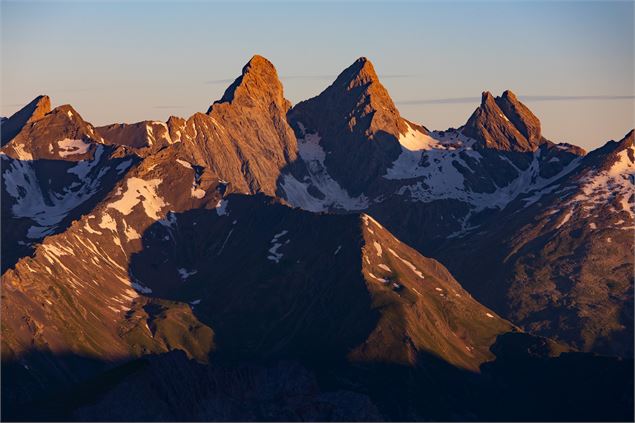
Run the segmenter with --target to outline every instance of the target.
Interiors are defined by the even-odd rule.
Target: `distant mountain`
[[[129,146],[139,149],[155,146],[162,147],[166,144],[172,143],[167,124],[163,122],[147,121],[131,124],[113,124],[95,128],[98,134],[104,138],[104,142],[119,145]]]
[[[18,122],[22,119],[23,125],[7,143],[0,150],[0,161],[2,165],[2,231],[3,235],[2,252],[2,268],[3,272],[20,258],[31,254],[34,245],[42,240],[45,236],[63,231],[71,222],[92,209],[132,164],[136,160],[124,149],[105,146],[103,140],[89,123],[85,122],[71,106],[65,105],[49,111],[50,103],[48,97],[42,95],[9,118],[8,122]]]
[[[611,354],[633,356],[633,229],[633,175],[635,171],[635,151],[632,131],[619,142],[610,142],[582,158],[570,174],[532,194],[526,195],[512,203],[505,211],[482,225],[487,231],[482,230],[449,247],[441,256],[463,283],[482,301],[513,321],[533,332],[565,341],[577,348]],[[485,255],[465,257],[460,263],[451,260],[467,247],[489,252]]]
[[[27,105],[17,112],[8,118],[2,117],[2,125],[1,146],[3,146],[16,136],[18,133],[27,123],[34,122],[40,119],[51,110],[50,97],[41,95],[37,97]]]
[[[476,140],[481,148],[489,148],[507,151],[534,152],[544,140],[541,133],[541,125],[539,120],[526,106],[521,103],[511,91],[505,91],[501,97],[494,98],[489,92],[483,92],[481,104],[475,111],[469,119],[462,130],[463,134]]]
[[[293,108],[289,115],[291,120],[296,126],[318,134],[321,138],[320,145],[328,152],[325,163],[335,180],[339,181],[352,195],[359,195],[375,179],[383,174],[400,153],[399,137],[412,127],[424,131],[424,129],[408,122],[401,117],[387,91],[380,82],[371,62],[365,58],[360,58],[338,76],[334,83],[316,97],[300,103]]]
[[[274,66],[262,56],[254,56],[218,101],[191,117],[94,127],[68,104],[51,109],[48,97],[40,96],[2,123],[2,367],[3,417],[31,420],[507,420],[632,419],[633,313],[633,175],[635,171],[633,132],[590,153],[569,144],[556,144],[543,136],[539,119],[508,90],[497,98],[488,93],[464,126],[440,132],[403,119],[368,59],[360,57],[318,96],[293,106],[286,100]],[[149,404],[131,412],[131,404]]]

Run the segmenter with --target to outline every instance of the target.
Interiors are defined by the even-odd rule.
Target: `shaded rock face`
[[[35,245],[46,236],[65,230],[73,220],[90,211],[103,197],[136,159],[124,148],[109,147],[102,144],[103,139],[98,135],[90,123],[86,122],[71,106],[65,105],[56,108],[38,119],[25,124],[11,140],[2,147],[0,159],[2,167],[2,226],[3,232],[2,255],[2,272],[14,265],[20,257],[29,256]],[[48,100],[42,100],[40,106],[46,107]]]
[[[356,392],[342,390],[327,392],[322,392],[314,373],[296,362],[279,362],[274,365],[243,365],[235,367],[205,366],[187,360],[184,353],[174,352],[145,360],[142,368],[125,379],[95,404],[87,405],[74,412],[74,418],[84,421],[102,420],[117,421],[358,421],[383,421],[383,417],[367,396]],[[140,403],[153,405],[150,407],[138,407]]]
[[[3,146],[14,138],[22,129],[27,124],[38,120],[51,111],[50,98],[44,95],[40,95],[20,110],[8,118],[3,118],[1,130],[1,141],[0,146]]]
[[[115,368],[73,388],[57,392],[56,396],[44,398],[24,409],[11,409],[3,402],[3,417],[9,420],[121,421],[446,421],[467,419],[487,421],[585,421],[630,421],[633,415],[633,361],[568,352],[551,341],[521,333],[500,335],[492,349],[499,359],[482,365],[480,374],[464,372],[445,364],[432,355],[421,357],[422,367],[409,367],[378,363],[361,366],[341,364],[328,369],[323,366],[311,367],[289,360],[266,363],[221,364],[203,365],[189,359],[180,351],[145,357]],[[16,369],[3,367],[4,371]]]
[[[340,74],[332,85],[327,88],[318,96],[297,104],[289,114],[290,120],[297,126],[301,125],[310,132],[317,132],[322,139],[321,143],[327,152],[326,165],[334,178],[338,181],[353,195],[359,194],[375,179],[381,176],[400,153],[399,136],[407,131],[406,121],[402,119],[387,91],[379,81],[371,62],[364,58],[360,58]]]
[[[86,381],[116,364],[140,356],[178,349],[200,362],[270,361],[293,357],[329,373],[331,363],[360,363],[388,362],[400,366],[417,366],[423,354],[439,355],[460,369],[474,369],[493,357],[489,351],[497,336],[514,328],[473,300],[438,262],[425,258],[398,241],[369,216],[313,214],[284,206],[265,196],[230,195],[219,200],[220,192],[207,185],[208,198],[191,198],[188,188],[196,178],[196,170],[183,165],[171,165],[182,145],[174,145],[138,165],[89,216],[83,217],[62,234],[46,238],[33,257],[23,260],[3,277],[3,360],[28,371],[12,381],[14,387],[6,402],[19,407],[49,392]],[[362,412],[365,407],[344,407],[338,393],[315,399],[310,395],[301,401],[318,402],[328,413]],[[99,366],[79,366],[72,379],[65,375],[66,354],[97,358]],[[151,387],[134,394],[153,401],[155,393]],[[218,409],[214,399],[210,413],[236,413],[237,409]],[[190,381],[199,379],[186,373],[180,375]],[[249,407],[262,407],[260,398]],[[130,204],[136,193],[144,194]]]
[[[531,332],[563,341],[579,349],[612,355],[633,357],[633,247],[632,238],[634,206],[632,176],[635,171],[635,153],[632,131],[619,142],[611,142],[584,157],[575,170],[558,182],[544,189],[546,193],[537,201],[525,198],[511,204],[507,211],[482,224],[487,229],[442,248],[438,256],[479,300]],[[486,255],[466,257],[459,263],[453,258],[467,249],[489,251]]]
[[[511,91],[505,91],[501,97],[494,98],[489,92],[483,92],[481,103],[466,123],[462,130],[465,135],[478,140],[480,148],[487,148],[505,151],[524,152],[534,152],[544,140],[541,134],[540,121],[528,108],[521,103]]]

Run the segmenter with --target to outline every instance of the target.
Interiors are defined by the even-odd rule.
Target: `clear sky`
[[[622,137],[634,124],[634,81],[633,2],[519,2],[346,2],[293,3],[251,2],[104,2],[82,1],[61,2],[1,1],[1,60],[2,75],[1,116],[10,115],[38,94],[50,94],[54,105],[71,103],[85,119],[97,125],[148,119],[165,120],[170,115],[187,117],[197,111],[205,111],[223,92],[253,54],[261,54],[274,62],[282,79],[287,97],[294,103],[316,95],[359,56],[369,57],[404,117],[435,130],[463,124],[479,102],[481,91],[488,90],[497,95],[507,88],[515,92],[542,119],[544,135],[553,140],[570,142],[588,149]]]

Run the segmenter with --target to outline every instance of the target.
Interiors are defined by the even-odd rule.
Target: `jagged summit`
[[[379,83],[379,79],[371,61],[365,57],[360,57],[351,65],[342,72],[337,78],[333,85],[344,85],[349,89],[357,87],[361,85],[369,84],[375,82]]]
[[[602,170],[609,170],[614,166],[616,162],[623,161],[622,167],[617,167],[616,173],[623,173],[623,178],[629,178],[629,171],[624,165],[628,162],[632,163],[635,162],[634,131],[632,128],[623,138],[617,141],[613,140],[608,142],[601,147],[589,153],[585,158],[585,166]]]
[[[220,100],[214,102],[209,108],[207,113],[210,114],[215,105],[228,103],[232,104],[236,103],[242,106],[252,107],[257,103],[269,103],[272,101],[287,111],[290,107],[290,103],[284,97],[283,88],[274,65],[267,59],[259,55],[254,55],[242,69],[241,75],[229,86]]]
[[[50,111],[50,99],[44,95],[33,109],[31,116],[18,126],[14,136],[8,142],[2,146],[2,152],[12,158],[22,160],[57,159],[73,161],[82,160],[92,156],[92,152],[95,150],[93,144],[104,142],[103,138],[96,133],[92,125],[84,120],[81,116],[72,106],[67,104],[58,106]],[[5,129],[3,124],[3,135]]]
[[[1,145],[3,146],[16,136],[26,124],[40,119],[51,111],[51,106],[50,97],[46,95],[39,95],[29,103],[2,123]]]
[[[539,119],[523,104],[519,101],[513,91],[507,90],[499,97],[495,97],[488,91],[483,91],[480,105],[468,120],[463,130],[464,135],[477,139],[480,147],[508,151],[527,152],[534,151],[545,141],[541,134],[541,127]]]
[[[318,133],[324,148],[335,153],[327,157],[326,162],[336,180],[341,181],[350,192],[357,193],[373,178],[384,173],[386,169],[398,156],[400,152],[399,137],[408,131],[408,124],[400,115],[386,88],[380,82],[373,65],[367,58],[361,57],[341,73],[332,84],[317,96],[296,105],[289,114],[290,120]],[[351,159],[355,161],[355,167],[350,166]]]

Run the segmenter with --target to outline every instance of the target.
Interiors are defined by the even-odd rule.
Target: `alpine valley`
[[[633,261],[635,148],[633,131],[590,152],[545,138],[538,118],[509,90],[497,97],[485,91],[480,104],[461,127],[436,132],[402,117],[368,59],[359,58],[319,95],[294,106],[286,99],[274,65],[255,55],[220,99],[191,117],[94,127],[68,104],[52,108],[48,96],[40,96],[1,123],[2,267],[2,420],[157,421],[313,421],[528,420],[633,421]]]

